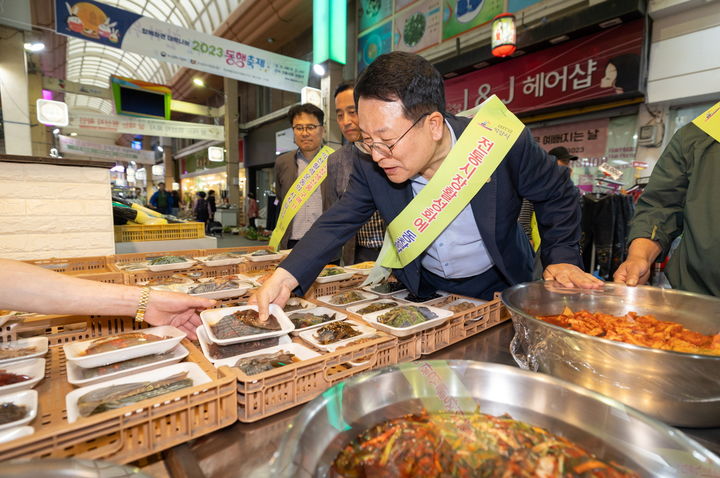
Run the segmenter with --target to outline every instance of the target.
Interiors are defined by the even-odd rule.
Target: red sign
[[[556,126],[536,128],[531,128],[531,133],[538,144],[547,151],[559,146],[565,146],[569,153],[580,158],[605,157],[607,143],[609,119],[601,119],[570,123]]]
[[[474,107],[492,95],[497,95],[512,112],[517,113],[580,102],[596,98],[609,97],[622,93],[639,90],[640,64],[643,42],[643,20],[641,19],[534,53],[525,55],[514,59],[445,81],[446,100],[448,112],[455,113]]]

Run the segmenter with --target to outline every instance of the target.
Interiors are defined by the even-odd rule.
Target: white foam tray
[[[193,258],[200,262],[209,267],[214,267],[238,264],[245,261],[244,257],[240,255],[236,257],[224,259],[212,260],[208,260],[209,256],[195,257]]]
[[[363,316],[363,319],[369,323],[373,327],[379,330],[384,331],[398,337],[405,337],[430,328],[441,325],[450,317],[454,314],[451,311],[421,304],[403,304],[400,306],[406,306],[413,305],[425,307],[437,315],[437,317],[409,327],[401,328],[393,327],[377,322],[378,317],[392,309],[388,309],[376,312]]]
[[[85,341],[75,342],[63,345],[63,349],[67,359],[76,365],[83,368],[91,368],[106,365],[147,355],[163,353],[172,349],[182,341],[187,335],[180,330],[172,326],[165,325],[143,329],[136,331],[146,334],[152,334],[160,337],[167,336],[170,338],[163,340],[141,344],[110,351],[88,355],[83,355],[86,350],[95,339]],[[124,334],[116,334],[120,336]]]
[[[226,345],[257,340],[274,337],[278,337],[282,335],[286,335],[293,331],[295,327],[280,307],[275,304],[270,304],[270,313],[275,316],[281,328],[280,330],[226,339],[218,339],[213,332],[211,327],[217,323],[224,317],[239,311],[252,309],[257,311],[257,305],[249,305],[206,310],[202,311],[200,315],[202,321],[205,326],[205,330],[209,339],[213,342],[219,345]]]
[[[398,306],[407,305],[407,303],[396,299],[390,298],[383,298],[383,299],[367,302],[361,303],[347,308],[348,312],[364,317],[368,315],[373,314],[373,312],[365,314],[360,314],[359,310],[376,303],[394,303]],[[382,310],[382,312],[389,310],[391,308],[387,308]]]
[[[346,322],[351,325],[360,332],[360,334],[347,339],[342,340],[328,344],[320,344],[317,340],[315,335],[317,331],[317,328],[305,331],[299,334],[300,338],[301,338],[313,346],[320,350],[331,352],[335,351],[336,349],[356,340],[371,336],[376,334],[375,329],[366,325],[350,320],[346,320]]]
[[[425,304],[449,295],[449,293],[444,291],[435,291],[438,297],[434,297],[425,301],[421,302],[410,301],[406,298],[411,292],[406,290],[404,291],[399,291],[392,294],[391,297],[399,299],[407,302],[411,304]]]
[[[172,354],[165,359],[150,363],[115,372],[108,373],[103,375],[90,378],[83,378],[83,369],[70,361],[66,361],[67,376],[68,382],[76,387],[85,386],[107,381],[141,372],[158,368],[179,362],[189,355],[189,351],[182,345],[177,345],[170,353]]]
[[[318,276],[314,282],[321,283],[326,283],[338,281],[347,279],[351,278],[355,273],[351,271],[347,271],[340,267],[335,266],[334,268],[339,269],[344,271],[342,273],[329,276],[323,277]]]
[[[0,431],[0,443],[5,443],[27,436],[34,434],[34,428],[30,426],[24,425],[26,426],[18,426]]]
[[[318,297],[317,300],[326,304],[337,307],[341,307],[346,308],[353,305],[370,300],[373,300],[379,297],[375,294],[360,290],[357,290],[358,293],[363,296],[362,300],[351,302],[344,304],[335,304],[330,301],[335,294]]]
[[[32,359],[22,360],[4,364],[0,367],[6,372],[21,375],[26,375],[30,377],[29,380],[4,386],[0,386],[0,394],[3,394],[20,390],[31,389],[45,377],[45,358],[33,358]]]
[[[12,403],[19,406],[21,405],[27,407],[28,411],[24,417],[18,420],[0,425],[0,430],[6,430],[27,424],[33,420],[37,415],[38,401],[38,393],[34,390],[22,390],[0,395],[0,404],[5,403]]]
[[[252,253],[245,256],[249,261],[256,262],[261,262],[278,260],[285,257],[285,254],[277,253],[257,256],[253,256]]]
[[[202,326],[197,327],[196,332],[202,351],[206,358],[217,367],[219,362],[226,361],[237,360],[237,358],[248,354],[238,354],[238,355],[220,359],[213,358],[210,353],[209,349],[211,342],[203,324]],[[291,339],[289,335],[284,335],[279,338],[278,345],[283,345],[291,343]],[[260,349],[261,350],[266,350],[271,347]]]
[[[343,320],[347,318],[347,314],[342,313],[335,310],[324,307],[314,307],[314,308],[295,311],[288,313],[288,318],[291,318],[292,315],[296,313],[310,313],[318,315],[329,314],[335,314],[335,319],[316,325],[311,326],[302,328],[297,328],[291,333],[297,336],[301,332],[323,326],[331,323],[336,322]]]
[[[243,358],[247,358],[258,355],[265,354],[272,354],[282,350],[292,353],[301,361],[306,360],[320,356],[318,352],[312,350],[301,344],[291,342],[267,348],[233,357],[219,360],[213,363],[217,367],[225,365],[230,367],[234,367],[238,360]]]
[[[1,345],[0,348],[5,349],[12,348],[17,349],[31,347],[36,347],[36,352],[24,356],[8,358],[0,360],[0,366],[13,362],[24,360],[31,358],[44,356],[47,352],[49,343],[48,338],[43,336],[44,337],[31,337],[8,342]]]
[[[168,264],[152,265],[148,264],[148,268],[150,271],[157,272],[176,270],[182,270],[187,269],[191,267],[197,263],[193,260],[186,260],[188,261]]]
[[[202,371],[198,364],[190,362],[184,362],[137,374],[75,389],[66,395],[66,402],[67,418],[69,423],[73,423],[81,418],[77,404],[79,399],[87,393],[101,388],[110,387],[121,384],[131,383],[156,382],[182,372],[188,372],[187,378],[192,379],[194,387],[211,381],[210,377]]]

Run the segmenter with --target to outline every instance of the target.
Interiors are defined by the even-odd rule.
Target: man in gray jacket
[[[281,155],[277,158],[274,168],[278,200],[281,204],[297,177],[313,159],[322,147],[322,143],[324,131],[324,114],[322,110],[313,104],[307,103],[291,107],[288,116],[294,135],[294,140],[299,149]],[[304,235],[327,207],[323,206],[323,199],[328,183],[327,179],[321,183],[320,190],[315,191],[295,215],[280,243],[280,249],[292,248]]]
[[[344,146],[328,157],[328,175],[326,180],[328,184],[323,190],[323,209],[326,210],[338,201],[346,191],[354,161],[371,161],[370,156],[362,153],[352,144],[362,139],[358,124],[358,120],[354,98],[354,82],[343,82],[337,87],[334,95],[336,119],[346,141]],[[374,261],[377,257],[383,242],[385,225],[377,210],[371,217],[349,241],[343,246],[342,253],[343,264],[348,265],[366,261]]]

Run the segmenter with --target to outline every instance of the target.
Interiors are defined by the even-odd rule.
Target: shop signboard
[[[105,115],[71,110],[69,128],[86,131],[99,131],[125,134],[159,136],[173,138],[177,138],[224,141],[224,130],[223,126],[145,118],[138,117]]]
[[[358,6],[358,15],[359,31],[364,31],[376,25],[388,17],[389,17],[392,12],[393,4],[392,0],[359,0],[357,4]]]
[[[610,163],[614,164],[628,164],[635,160],[636,154],[636,137],[637,115],[629,115],[627,116],[616,117],[609,120],[607,149],[605,156]]]
[[[143,164],[155,164],[155,153],[152,151],[145,151],[119,146],[90,142],[81,140],[70,136],[58,135],[60,151],[66,154],[72,154],[98,160],[132,161]]]
[[[358,68],[358,73],[362,72],[374,59],[383,54],[391,52],[392,44],[392,21],[387,21],[386,23],[368,32],[364,33],[358,37],[358,50],[357,54]]]
[[[395,33],[393,37],[393,49],[397,51],[417,52],[434,45],[440,42],[441,24],[441,10],[437,0],[425,0],[418,3],[396,15],[394,21],[395,28]]]
[[[61,34],[94,42],[193,69],[258,85],[294,92],[298,92],[307,84],[310,64],[304,61],[270,52],[222,38],[181,27],[91,0],[55,0],[56,18],[56,31]]]
[[[474,28],[490,22],[495,16],[503,12],[504,6],[504,0],[443,0],[443,7],[444,11],[443,16],[442,38],[445,40],[454,37]]]
[[[559,146],[563,146],[573,155],[583,158],[599,158],[605,156],[608,137],[608,129],[609,119],[603,119],[575,122],[555,126],[535,128],[531,128],[531,133],[538,144],[547,151]]]
[[[640,19],[537,52],[525,55],[457,77],[445,81],[446,99],[448,111],[455,113],[472,108],[495,93],[513,113],[518,113],[585,102],[592,99],[605,98],[610,99],[618,94],[641,91],[639,84],[643,43],[643,20]]]

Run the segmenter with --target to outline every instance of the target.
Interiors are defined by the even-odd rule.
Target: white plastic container
[[[155,335],[161,337],[167,336],[167,339],[126,347],[106,352],[84,355],[85,352],[95,339],[62,345],[67,359],[82,368],[93,368],[147,355],[164,353],[172,349],[182,341],[187,335],[175,327],[167,325],[138,330],[137,332]],[[120,337],[125,334],[116,334]]]
[[[1,368],[6,372],[30,377],[30,379],[22,382],[0,386],[0,394],[3,394],[20,390],[31,389],[45,377],[45,358],[33,358],[32,359],[22,360],[5,364]]]
[[[377,332],[373,328],[351,320],[346,320],[345,322],[352,326],[356,330],[360,332],[358,335],[345,339],[328,344],[322,344],[318,342],[316,334],[317,334],[318,328],[305,331],[299,334],[300,338],[322,351],[332,352],[339,348],[359,339],[360,339],[374,335]]]
[[[210,347],[212,343],[209,338],[204,325],[197,327],[196,332],[202,351],[206,358],[217,367],[219,362],[237,360],[238,357],[248,354],[247,353],[219,359],[212,357],[210,353]],[[283,345],[291,343],[291,339],[289,335],[285,335],[280,337],[279,336],[278,345]],[[263,351],[273,347],[272,346],[257,350],[259,351]]]
[[[23,360],[31,358],[44,356],[47,352],[49,343],[48,338],[43,336],[44,337],[32,337],[8,342],[1,345],[0,349],[18,349],[34,347],[35,351],[23,356],[7,358],[0,360],[0,365]]]
[[[193,386],[211,382],[211,380],[196,363],[185,362],[145,372],[76,389],[66,395],[66,402],[67,418],[69,423],[73,423],[81,418],[78,407],[78,400],[86,394],[95,390],[121,384],[151,382],[156,382],[165,379],[182,372],[188,372],[187,378],[193,379]]]
[[[19,406],[25,406],[27,411],[24,417],[18,420],[0,425],[0,430],[5,430],[24,425],[32,421],[37,416],[38,400],[38,393],[34,390],[22,390],[0,395],[0,404],[8,403],[12,403]]]
[[[430,328],[440,325],[453,315],[451,311],[421,304],[420,305],[410,304],[401,304],[402,307],[414,306],[419,307],[424,307],[437,315],[437,317],[409,327],[400,328],[391,326],[378,322],[378,317],[392,310],[388,309],[376,312],[363,316],[363,318],[375,328],[386,332],[398,337],[405,337]]]
[[[280,307],[275,304],[270,304],[270,314],[275,316],[281,329],[276,331],[270,331],[258,334],[248,335],[225,339],[218,339],[211,328],[216,324],[224,317],[239,311],[248,310],[253,310],[257,311],[257,306],[253,305],[249,305],[206,310],[201,312],[200,316],[202,321],[205,326],[205,331],[208,337],[211,341],[220,345],[226,345],[245,342],[286,335],[293,331],[295,327]]]

